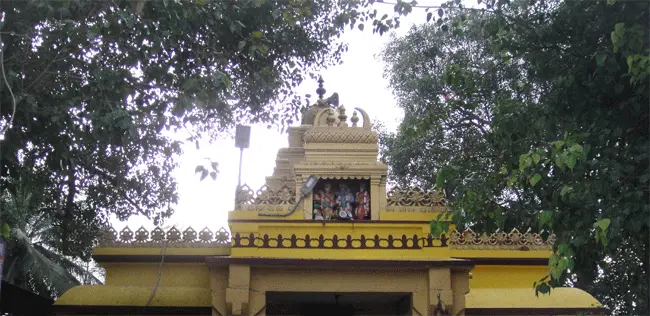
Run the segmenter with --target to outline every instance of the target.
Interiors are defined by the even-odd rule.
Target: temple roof
[[[529,288],[481,288],[471,290],[466,296],[466,308],[469,312],[477,310],[487,313],[491,310],[505,313],[509,310],[527,310],[531,312],[536,309],[545,310],[550,309],[576,310],[604,310],[603,306],[590,294],[580,289],[574,288],[554,288],[550,294],[535,296],[533,289]],[[120,306],[145,306],[150,296],[152,288],[140,286],[120,286],[86,285],[74,287],[56,301],[56,305]],[[161,287],[157,291],[149,306],[211,306],[210,292],[201,287]]]
[[[602,309],[603,307],[595,298],[588,293],[578,288],[553,288],[550,294],[540,294],[536,296],[533,288],[483,288],[477,289],[473,288],[466,296],[466,309],[524,309],[528,310],[535,309],[556,309],[560,308],[571,309]]]

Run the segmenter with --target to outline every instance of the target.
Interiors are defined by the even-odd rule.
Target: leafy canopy
[[[538,291],[547,292],[554,286],[568,284],[586,289],[618,314],[648,314],[649,205],[649,95],[650,57],[647,4],[633,1],[541,1],[513,0],[486,3],[480,9],[464,9],[457,3],[446,3],[435,23],[415,27],[405,37],[393,38],[383,53],[387,75],[406,117],[397,133],[382,135],[382,158],[389,164],[394,181],[400,184],[440,185],[446,189],[450,200],[451,219],[458,225],[489,231],[526,227],[553,232],[558,236],[550,262],[550,274],[535,284]],[[434,230],[443,231],[445,221],[433,221]]]

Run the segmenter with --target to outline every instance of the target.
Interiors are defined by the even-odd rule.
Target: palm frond
[[[80,283],[71,273],[39,251],[30,241],[28,237],[20,229],[14,228],[11,235],[13,241],[20,245],[22,251],[19,251],[20,258],[12,263],[7,274],[7,279],[9,281],[19,276],[16,274],[22,274],[22,277],[29,275],[33,276],[35,280],[41,280],[50,284],[53,290],[58,293],[62,293],[75,286]]]
[[[41,245],[35,245],[34,248],[38,250],[46,256],[51,260],[61,266],[67,271],[78,276],[77,279],[80,282],[78,279],[80,277],[84,279],[89,278],[91,279],[91,283],[96,284],[103,284],[103,282],[97,278],[94,274],[78,264],[67,257],[58,253],[54,252]]]

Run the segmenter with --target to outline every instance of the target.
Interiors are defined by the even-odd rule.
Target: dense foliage
[[[650,244],[649,227],[649,101],[650,52],[648,3],[629,1],[543,1],[513,0],[487,3],[478,9],[461,9],[458,3],[449,3],[441,8],[436,23],[415,27],[406,36],[392,39],[382,55],[387,65],[386,72],[406,118],[396,134],[382,134],[382,158],[389,164],[394,182],[404,185],[443,186],[449,196],[452,219],[456,224],[489,231],[527,227],[537,230],[552,230],[558,237],[550,263],[550,275],[536,283],[537,289],[546,292],[553,286],[568,284],[588,290],[617,314],[648,314],[648,292]],[[442,221],[434,221],[431,228],[436,233],[446,228]]]

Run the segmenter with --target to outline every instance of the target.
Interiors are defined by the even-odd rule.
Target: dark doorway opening
[[[411,293],[355,293],[343,292],[339,293],[317,292],[266,292],[266,314],[276,316],[285,315],[318,316],[330,316],[335,315],[342,316],[365,315],[411,315],[412,305],[412,298]]]

